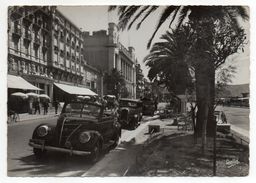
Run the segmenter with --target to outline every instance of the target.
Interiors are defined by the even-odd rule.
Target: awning
[[[63,84],[58,83],[54,83],[54,85],[55,85],[59,88],[65,92],[69,94],[78,95],[97,95],[96,93],[87,88],[85,88],[74,86]]]
[[[42,90],[38,88],[37,87],[31,84],[21,77],[20,76],[8,75],[7,80],[8,89],[9,88],[19,89],[28,90]]]

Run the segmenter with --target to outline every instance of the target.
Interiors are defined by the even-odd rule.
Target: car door
[[[98,124],[102,135],[105,142],[105,143],[110,140],[113,136],[113,128],[114,116],[112,115],[106,115],[106,109],[103,109],[102,114],[99,120]]]

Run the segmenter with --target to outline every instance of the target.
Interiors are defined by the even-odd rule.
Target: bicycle
[[[12,122],[16,123],[19,119],[20,120],[19,114],[12,110],[11,109],[8,113],[8,121],[6,122],[10,121],[10,123],[14,123]]]

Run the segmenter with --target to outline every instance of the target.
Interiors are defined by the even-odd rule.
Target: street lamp
[[[216,135],[217,127],[216,129],[217,125],[216,116],[214,116],[214,128],[213,143],[213,176],[216,176]]]

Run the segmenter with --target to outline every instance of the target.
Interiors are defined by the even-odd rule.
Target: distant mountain
[[[225,97],[242,97],[242,93],[248,93],[250,92],[249,85],[250,84],[243,84],[239,85],[228,85],[226,88],[227,93],[226,91],[225,94],[227,96],[222,96]]]

